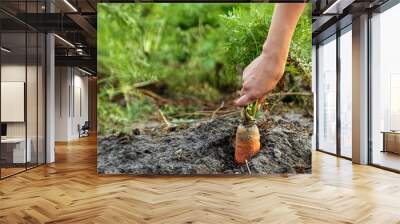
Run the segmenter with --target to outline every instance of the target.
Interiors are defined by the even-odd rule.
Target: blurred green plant
[[[158,108],[168,116],[200,109],[200,105],[189,104],[185,106],[158,105],[144,96],[140,90],[149,89],[165,98],[173,100],[186,99],[197,99],[219,103],[221,98],[240,89],[241,73],[245,66],[260,54],[263,43],[267,35],[274,7],[273,4],[151,4],[120,4],[100,3],[98,7],[98,70],[99,74],[98,113],[100,135],[129,128],[134,121],[145,121],[158,113]],[[290,53],[285,73],[284,84],[277,91],[294,91],[309,90],[311,85],[311,9],[309,5],[297,26],[290,49]],[[300,105],[306,103],[301,97],[295,97],[290,101]]]

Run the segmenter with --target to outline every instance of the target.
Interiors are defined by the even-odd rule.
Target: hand
[[[243,73],[243,85],[240,98],[236,100],[236,105],[241,106],[245,106],[257,99],[263,98],[268,92],[275,88],[276,85],[282,76],[285,68],[286,60],[288,56],[290,42],[298,20],[306,4],[307,3],[278,3],[275,8],[267,38],[263,46],[263,50],[261,54],[247,66]]]
[[[258,99],[262,99],[268,92],[274,89],[276,85],[279,81],[283,74],[285,66],[285,60],[282,61],[275,57],[269,56],[267,52],[263,52],[263,53],[251,62],[245,69],[243,73],[243,85],[241,91],[241,97],[235,101],[236,105],[243,107]]]

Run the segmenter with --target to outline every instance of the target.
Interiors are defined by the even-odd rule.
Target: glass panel
[[[45,163],[45,68],[45,56],[46,58],[45,49],[45,35],[40,33],[39,36],[38,55],[39,59],[38,68],[38,120],[38,163],[41,164]]]
[[[0,146],[0,177],[2,178],[35,166],[39,163],[45,163],[45,73],[45,35],[29,29],[25,24],[13,19],[0,11],[0,37],[2,50],[0,63],[1,67],[1,108],[2,140]],[[45,10],[45,0],[38,1],[1,1],[0,6],[12,14],[25,13],[43,13]]]
[[[332,153],[336,153],[336,46],[335,35],[331,40],[326,43],[320,45],[318,49],[318,119],[318,149],[326,151]]]
[[[340,110],[341,132],[341,155],[347,157],[352,158],[352,34],[351,30],[341,35],[340,40],[340,70],[341,68],[340,77]]]
[[[400,52],[400,32],[393,27],[398,27],[398,21],[400,21],[400,5],[397,5],[392,8],[380,14],[374,15],[371,20],[372,32],[372,54],[371,101],[371,118],[372,124],[371,128],[372,140],[372,163],[393,169],[400,170],[400,105],[398,97],[400,94],[400,69],[398,59],[398,52]]]
[[[28,151],[30,147],[31,157],[30,162],[27,163],[28,168],[37,166],[38,160],[38,140],[37,136],[38,128],[38,85],[38,64],[39,60],[38,55],[38,33],[34,30],[29,30],[28,28],[27,33],[27,92],[26,96],[27,96],[26,102],[27,106],[27,137]],[[27,3],[26,13],[37,13],[39,10],[39,6],[37,1],[33,1]],[[35,16],[32,20],[38,19]],[[32,21],[33,23],[38,22],[36,21]]]
[[[1,39],[2,47],[7,49],[6,51],[2,50],[1,73],[1,114],[2,134],[1,145],[2,177],[8,176],[25,170],[26,161],[30,161],[31,150],[26,150],[27,145],[26,140],[25,99],[27,66],[26,68],[26,32],[14,33],[6,33],[2,32]]]
[[[36,32],[27,32],[28,44],[28,48],[27,79],[27,92],[26,97],[27,109],[27,135],[28,151],[30,147],[31,154],[30,152],[31,157],[28,164],[27,163],[28,168],[33,167],[37,165],[37,160],[38,156],[37,151],[38,150],[37,143],[37,134],[38,130],[37,117],[38,113],[37,109],[38,87],[37,89],[38,69],[37,65],[38,63],[38,48],[37,50],[38,42],[38,37]]]

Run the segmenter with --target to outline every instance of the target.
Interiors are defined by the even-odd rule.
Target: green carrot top
[[[249,104],[245,107],[243,109],[241,115],[242,115],[243,123],[243,124],[247,125],[251,125],[254,124],[257,112],[260,107],[260,103],[261,104],[258,99],[254,102]]]

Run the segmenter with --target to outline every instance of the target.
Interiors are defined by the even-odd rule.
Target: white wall
[[[28,73],[27,102],[27,114],[28,130],[35,130],[35,136],[36,134],[36,127],[37,119],[36,110],[37,104],[36,81],[36,66],[28,66],[16,64],[5,64],[1,66],[1,81],[4,82],[25,82],[26,70]],[[9,137],[25,137],[25,122],[7,122],[8,126],[7,129],[7,133]],[[3,110],[7,110],[9,108],[0,108]],[[30,132],[27,136],[29,137]]]
[[[73,119],[71,120],[73,129],[71,131],[72,136],[78,137],[79,133],[77,128],[78,124],[83,125],[85,121],[88,121],[88,77],[86,76],[82,76],[83,73],[79,72],[79,71],[75,69],[74,81],[73,86],[74,84],[74,93],[73,91],[74,96],[72,96],[74,100],[74,108],[72,108]],[[78,75],[75,73],[78,71]]]
[[[11,64],[7,64],[9,65],[2,65],[1,68],[1,81],[16,81],[25,82],[26,69],[25,65]],[[7,125],[7,136],[10,137],[25,137],[25,122],[8,122]],[[2,110],[6,110],[8,108],[1,108]]]
[[[55,107],[55,129],[56,127],[55,138],[56,141],[70,141],[79,138],[78,125],[83,125],[88,119],[88,78],[81,72],[78,69],[70,67],[56,67],[56,76]]]
[[[44,136],[45,132],[44,128],[45,124],[44,115],[44,86],[42,68],[41,66],[31,65],[25,66],[25,64],[19,64],[16,63],[12,64],[3,64],[1,67],[1,82],[24,82],[26,85],[26,105],[22,107],[20,112],[25,113],[26,111],[26,120],[21,122],[5,122],[7,125],[7,137],[12,138],[24,138],[25,134],[29,140],[32,153],[32,161],[35,162],[37,158],[39,163],[44,163],[44,154],[45,147]],[[12,110],[12,108],[3,107],[1,110]],[[2,98],[7,96],[2,95]],[[12,113],[14,111],[7,111]],[[24,92],[20,93],[24,95]]]
[[[68,75],[68,67],[56,67],[55,70],[55,141],[64,141],[68,140],[68,134],[69,130],[68,119],[69,115],[68,109],[69,107],[68,102],[69,98],[68,94],[69,90],[68,91],[70,81],[70,77]]]

